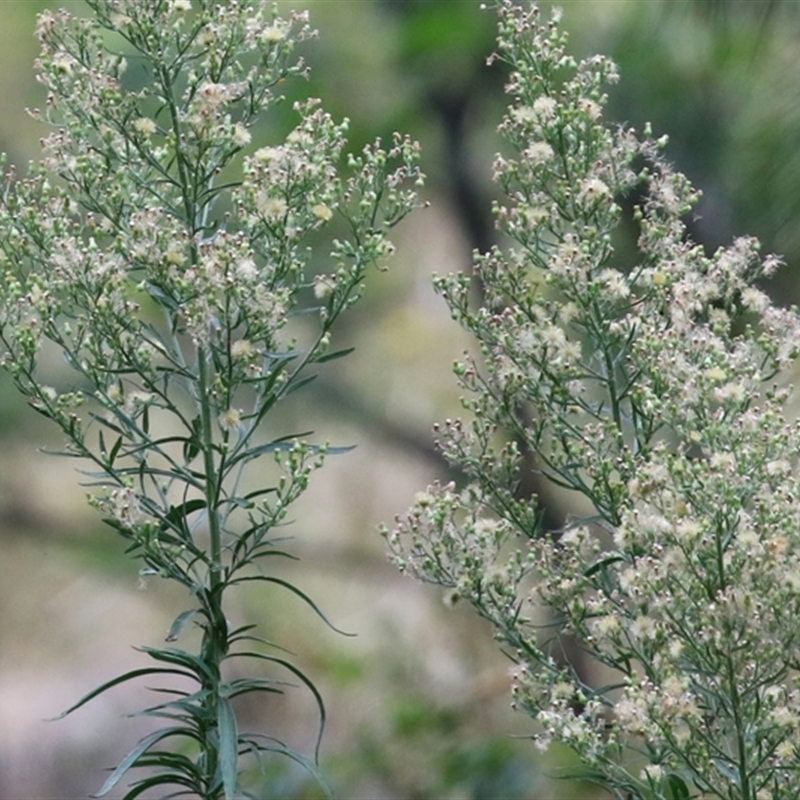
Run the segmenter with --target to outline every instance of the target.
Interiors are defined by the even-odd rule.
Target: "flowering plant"
[[[299,122],[283,141],[255,148],[252,127],[281,100],[277,85],[306,72],[294,46],[313,35],[305,13],[283,18],[260,0],[156,0],[87,0],[93,15],[86,19],[46,11],[38,18],[39,76],[47,91],[46,109],[36,114],[53,129],[43,141],[43,160],[21,178],[7,170],[0,207],[0,349],[3,366],[34,409],[64,431],[67,454],[90,463],[91,500],[143,564],[141,573],[179,582],[192,596],[192,606],[177,617],[166,638],[174,643],[191,622],[203,632],[199,653],[171,646],[141,648],[155,663],[126,672],[90,692],[66,714],[108,689],[142,676],[176,679],[178,684],[157,689],[167,698],[140,713],[167,722],[132,748],[98,794],[110,792],[132,768],[153,768],[129,785],[126,799],[160,786],[208,799],[242,795],[241,756],[282,753],[314,769],[313,764],[274,738],[238,730],[234,699],[281,691],[282,680],[230,672],[231,661],[270,665],[287,671],[313,692],[324,725],[324,703],[309,677],[248,625],[226,619],[225,599],[234,587],[253,580],[281,586],[319,609],[297,586],[264,570],[265,559],[288,555],[275,531],[332,448],[303,441],[308,434],[257,434],[281,401],[313,378],[307,368],[347,354],[329,349],[335,321],[360,298],[366,269],[392,252],[387,233],[417,202],[408,181],[420,183],[416,144],[398,135],[388,152],[377,142],[340,166],[348,122],[337,123],[313,100],[296,104]],[[332,229],[341,234],[331,244],[332,272],[311,277],[309,237],[318,242]],[[53,385],[41,361],[44,347],[61,352],[71,372]],[[285,332],[303,312],[303,346]],[[274,461],[273,476],[262,465],[262,455]]]
[[[434,279],[453,316],[479,342],[481,359],[469,356],[455,367],[470,420],[449,420],[439,429],[445,457],[469,477],[465,486],[435,484],[417,496],[413,506],[385,535],[399,569],[446,588],[448,603],[463,599],[492,624],[497,639],[515,660],[513,703],[538,721],[537,747],[561,743],[579,754],[584,778],[599,783],[619,800],[681,800],[695,796],[731,800],[788,800],[800,795],[800,525],[800,487],[796,466],[800,432],[786,411],[790,392],[774,381],[800,352],[800,319],[794,309],[777,308],[754,282],[777,269],[776,257],[761,258],[757,241],[744,237],[710,255],[689,239],[683,220],[699,195],[660,155],[666,142],[603,122],[604,86],[617,81],[616,66],[602,55],[577,61],[567,54],[558,16],[542,22],[539,11],[501,0],[497,58],[510,66],[511,107],[499,128],[514,152],[496,159],[493,173],[507,200],[495,205],[496,222],[511,244],[475,258],[475,278],[482,286],[482,303],[472,303],[472,278],[459,274]],[[546,530],[535,499],[522,490],[524,474],[531,469],[584,501],[561,529]],[[614,239],[627,207],[638,227],[638,260],[627,262],[615,254]]]

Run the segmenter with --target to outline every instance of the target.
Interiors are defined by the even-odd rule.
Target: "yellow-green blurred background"
[[[229,613],[238,621],[259,620],[263,635],[291,649],[324,694],[330,718],[322,749],[322,768],[342,798],[549,800],[597,797],[597,792],[552,777],[571,763],[564,753],[539,754],[526,738],[533,724],[509,710],[509,660],[492,643],[490,631],[464,608],[446,609],[437,590],[402,578],[387,562],[377,525],[404,510],[428,482],[451,475],[432,447],[431,425],[460,409],[451,364],[469,345],[431,289],[430,273],[469,269],[472,248],[487,249],[495,240],[489,209],[494,192],[490,179],[496,125],[504,108],[503,73],[484,64],[494,42],[494,17],[473,0],[314,0],[281,8],[308,8],[321,37],[302,49],[312,68],[311,82],[289,91],[319,96],[335,117],[350,116],[353,147],[398,128],[421,140],[431,208],[417,213],[396,231],[397,255],[388,274],[372,274],[365,300],[340,330],[340,346],[357,345],[349,359],[334,362],[283,411],[284,432],[314,428],[318,439],[358,446],[352,453],[330,459],[296,509],[293,547],[303,560],[280,573],[314,597],[335,624],[358,635],[349,639],[332,632],[295,598],[270,590],[241,591]],[[3,374],[0,390],[0,800],[79,798],[99,789],[107,773],[145,729],[141,720],[123,717],[151,700],[145,685],[114,690],[62,722],[45,722],[98,683],[146,661],[134,645],[157,645],[188,600],[167,584],[139,581],[137,564],[123,556],[123,543],[87,508],[74,463],[41,454],[36,448],[59,443],[56,435],[19,399]],[[711,250],[743,232],[761,236],[765,252],[783,252],[788,264],[770,290],[782,304],[796,301],[800,244],[800,2],[789,0],[567,0],[561,3],[574,54],[608,53],[621,65],[622,83],[611,91],[609,118],[670,135],[668,155],[705,193],[691,224],[693,235]],[[24,112],[44,102],[33,73],[35,14],[55,2],[4,0],[0,4],[0,148],[18,165],[35,158],[43,129]],[[248,723],[311,753],[316,722],[313,698],[300,688],[282,698],[240,709]],[[264,779],[264,797],[319,797],[319,791],[301,770],[278,761]],[[556,516],[568,509],[568,498],[547,498]],[[86,11],[78,1],[63,3],[78,14]]]

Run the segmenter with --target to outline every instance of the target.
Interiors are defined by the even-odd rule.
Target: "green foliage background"
[[[266,635],[293,650],[327,697],[330,725],[323,747],[323,766],[341,796],[351,798],[591,798],[592,791],[550,777],[570,766],[563,753],[541,757],[524,737],[530,721],[509,711],[509,661],[492,646],[489,631],[462,609],[447,610],[437,593],[400,577],[387,563],[376,525],[404,509],[427,481],[449,476],[432,447],[431,423],[459,412],[450,365],[468,345],[431,289],[430,273],[469,268],[471,249],[493,243],[491,159],[499,144],[494,130],[505,105],[502,74],[484,65],[494,41],[494,18],[472,0],[312,0],[306,4],[321,37],[304,50],[313,72],[309,86],[286,88],[320,97],[335,117],[350,116],[352,147],[398,128],[421,140],[431,208],[408,219],[394,236],[399,252],[388,275],[373,275],[365,300],[340,335],[339,346],[358,345],[353,356],[334,365],[283,411],[287,427],[297,422],[336,444],[358,444],[356,452],[332,459],[313,483],[291,531],[303,561],[285,573],[356,639],[338,637],[300,605],[260,589],[241,593],[235,614],[260,620]],[[125,689],[59,723],[44,722],[101,681],[136,664],[131,645],[158,643],[183,599],[156,582],[140,588],[135,566],[122,555],[123,546],[87,507],[73,465],[36,452],[54,438],[0,375],[0,759],[0,797],[77,798],[96,790],[141,724],[121,717],[143,704]],[[562,3],[574,53],[604,52],[620,63],[622,79],[611,95],[610,118],[671,136],[667,154],[705,193],[691,226],[695,237],[711,249],[743,232],[761,237],[765,252],[781,252],[788,265],[768,290],[782,302],[798,302],[796,266],[800,261],[800,84],[800,4],[790,0],[575,0]],[[44,102],[33,73],[35,13],[59,3],[7,0],[0,7],[0,146],[17,165],[36,157],[41,128],[23,112]],[[300,748],[312,749],[315,703],[299,689],[283,699],[241,711]],[[265,779],[264,797],[315,798],[319,792],[303,774],[279,764]],[[288,102],[284,114],[264,123],[265,140],[293,124]],[[547,497],[554,519],[569,510],[569,498]],[[634,244],[620,241],[621,259]],[[66,3],[76,14],[84,7],[78,1]]]

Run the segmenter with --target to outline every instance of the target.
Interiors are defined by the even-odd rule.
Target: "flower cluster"
[[[39,77],[47,91],[46,109],[34,113],[52,129],[42,142],[43,159],[23,177],[6,170],[0,206],[0,362],[35,409],[58,425],[67,437],[66,453],[91,462],[92,502],[144,562],[142,572],[176,580],[188,589],[196,605],[176,618],[167,640],[173,643],[190,619],[204,631],[199,655],[172,648],[147,650],[158,666],[128,672],[84,698],[141,675],[179,672],[197,683],[196,693],[174,692],[172,699],[149,711],[176,723],[141,741],[112,774],[102,792],[110,791],[131,767],[154,766],[161,770],[134,783],[131,798],[156,785],[176,785],[207,799],[239,795],[238,753],[280,752],[306,762],[271,739],[238,732],[231,697],[278,690],[265,678],[226,680],[222,667],[227,658],[249,658],[287,669],[313,691],[325,720],[321,697],[303,673],[283,658],[255,650],[262,640],[228,623],[223,605],[224,591],[248,579],[275,583],[308,598],[288,582],[252,570],[255,560],[284,553],[272,533],[307,486],[310,474],[336,449],[279,436],[259,442],[258,428],[277,403],[307,382],[306,368],[346,353],[329,352],[333,324],[361,295],[367,269],[393,252],[387,232],[417,204],[413,184],[421,184],[417,145],[398,134],[387,150],[378,142],[344,160],[346,121],[337,124],[314,99],[295,106],[299,124],[282,140],[256,145],[257,126],[280,99],[278,85],[307,71],[293,53],[296,44],[314,35],[305,13],[283,18],[264,0],[109,0],[89,0],[91,17],[46,11],[39,16]],[[320,241],[329,233],[330,273],[313,277],[308,236]],[[301,311],[316,325],[302,348],[284,332],[290,316]],[[71,372],[48,376],[40,356],[44,345],[61,351]],[[167,737],[183,737],[194,750],[179,756],[153,747]],[[251,474],[250,468],[261,455],[275,459],[274,469]]]
[[[453,274],[434,281],[456,320],[477,339],[481,354],[455,365],[470,420],[449,420],[441,430],[440,449],[470,479],[465,489],[434,484],[386,536],[398,567],[472,603],[517,661],[513,702],[538,720],[537,745],[561,742],[578,752],[588,777],[621,798],[714,797],[741,800],[793,799],[800,791],[800,662],[800,484],[797,471],[800,429],[786,409],[790,394],[775,381],[800,353],[800,318],[795,310],[776,307],[754,282],[775,272],[779,260],[760,256],[757,241],[744,237],[710,255],[689,239],[682,219],[699,195],[662,157],[664,143],[603,122],[604,86],[618,79],[613,63],[599,56],[577,61],[568,55],[557,18],[501,0],[497,57],[510,67],[511,108],[499,128],[514,152],[495,158],[495,177],[507,200],[495,206],[496,222],[511,244],[475,258],[484,301],[474,309],[471,277]],[[547,530],[523,479],[531,469],[584,499],[575,514],[559,530]],[[628,264],[614,253],[614,236],[628,206],[639,229],[639,260]],[[568,657],[583,651],[592,663]]]

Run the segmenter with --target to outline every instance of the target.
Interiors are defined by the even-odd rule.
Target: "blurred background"
[[[397,254],[388,273],[371,275],[365,299],[339,330],[339,346],[358,345],[351,357],[331,364],[283,410],[279,434],[314,427],[317,439],[358,446],[352,453],[330,459],[296,509],[292,547],[302,560],[281,573],[313,597],[337,626],[357,636],[338,636],[291,596],[258,588],[237,595],[232,617],[259,621],[263,635],[289,648],[323,692],[330,714],[322,751],[322,769],[341,798],[553,800],[600,797],[595,790],[560,778],[572,765],[566,752],[538,753],[529,740],[533,723],[510,710],[508,658],[493,644],[490,631],[465,608],[446,609],[439,591],[402,577],[388,564],[377,526],[405,510],[429,481],[453,477],[432,447],[431,424],[460,412],[451,365],[470,344],[431,289],[431,273],[469,269],[472,249],[485,250],[496,240],[491,218],[491,160],[499,144],[495,130],[505,106],[503,70],[484,65],[494,45],[494,16],[472,0],[309,0],[303,4],[278,3],[282,10],[308,8],[321,37],[303,47],[313,72],[309,85],[287,87],[288,94],[319,96],[335,117],[350,117],[352,149],[399,129],[421,141],[430,209],[413,214],[396,232]],[[73,463],[43,455],[36,449],[60,441],[0,377],[0,800],[81,798],[99,789],[107,774],[144,731],[141,720],[124,717],[152,699],[145,687],[114,690],[63,721],[45,723],[95,685],[146,660],[131,647],[159,643],[188,598],[158,582],[143,584],[121,541],[89,510]],[[690,223],[693,236],[710,250],[745,232],[761,238],[765,252],[783,253],[787,266],[767,288],[781,303],[797,302],[800,250],[800,4],[793,0],[567,0],[561,3],[575,56],[606,52],[621,66],[622,82],[612,90],[607,118],[641,128],[646,121],[671,138],[666,154],[705,194]],[[24,112],[44,102],[33,72],[35,14],[60,3],[6,0],[0,6],[0,148],[17,165],[35,158],[43,129]],[[315,704],[306,691],[296,688],[280,699],[240,710],[247,722],[310,754],[316,731]],[[316,798],[321,792],[303,772],[277,760],[263,777],[263,797]],[[265,125],[264,137],[293,125],[289,105]],[[568,499],[545,496],[555,518],[568,511]],[[81,2],[67,2],[70,11],[85,13]]]

